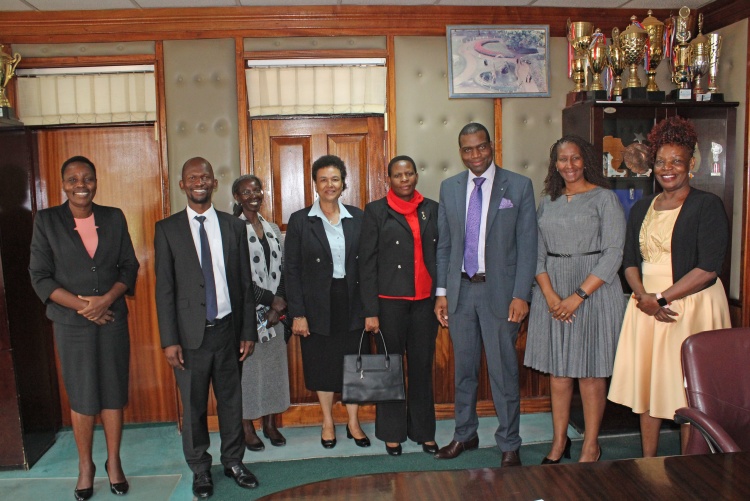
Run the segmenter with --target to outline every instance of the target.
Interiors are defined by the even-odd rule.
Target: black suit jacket
[[[397,297],[413,297],[415,293],[414,238],[405,217],[391,208],[384,197],[365,206],[359,255],[361,291],[365,317],[379,316],[378,294]],[[436,252],[438,237],[437,225],[438,203],[426,198],[417,207],[417,214],[422,242],[423,261],[433,281],[431,294],[433,298],[436,282]]]
[[[306,316],[310,332],[322,335],[329,335],[331,322],[330,291],[333,278],[333,262],[331,250],[326,235],[322,220],[316,216],[308,216],[311,206],[292,213],[287,228],[284,255],[284,268],[288,310],[291,317]],[[363,211],[353,206],[344,205],[353,218],[342,218],[345,241],[345,268],[349,297],[349,330],[361,329],[364,325],[359,285],[358,251]]]
[[[200,262],[190,228],[186,209],[156,223],[155,234],[156,301],[162,348],[180,344],[183,348],[198,349],[202,342],[206,323],[205,284]],[[233,324],[237,341],[244,340],[257,341],[257,330],[249,259],[245,223],[225,212],[216,211],[220,225],[227,282],[231,304]]]
[[[132,244],[124,214],[120,209],[93,204],[92,208],[98,235],[98,244],[94,257],[90,257],[79,234],[75,229],[75,221],[67,201],[62,205],[42,210],[36,214],[32,239],[29,270],[34,291],[47,306],[47,317],[52,321],[70,325],[90,326],[90,321],[80,315],[76,311],[53,302],[49,298],[54,290],[61,288],[75,295],[98,296],[105,294],[117,281],[126,284],[128,296],[133,294],[139,266]],[[110,307],[116,318],[125,318],[128,311],[125,298],[120,296]]]

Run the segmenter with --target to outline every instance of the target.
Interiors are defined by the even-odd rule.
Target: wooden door
[[[40,175],[40,208],[59,205],[66,200],[61,184],[60,167],[66,159],[76,155],[86,156],[96,165],[98,185],[95,202],[101,205],[115,206],[122,209],[128,222],[129,230],[140,266],[135,295],[127,298],[131,344],[129,402],[124,415],[126,422],[154,422],[173,421],[177,420],[176,391],[172,372],[161,351],[154,296],[155,286],[153,238],[155,222],[163,218],[163,184],[159,148],[152,125],[136,126],[75,127],[54,129],[41,129],[36,132]],[[70,425],[68,398],[61,383],[60,387],[64,425]]]
[[[311,175],[311,164],[322,155],[331,154],[339,156],[347,166],[347,187],[342,196],[342,202],[362,208],[366,203],[385,195],[387,183],[384,142],[385,137],[383,116],[369,117],[266,119],[252,121],[252,143],[253,173],[261,179],[265,187],[266,197],[262,211],[264,217],[277,223],[283,231],[290,216],[295,211],[310,205],[314,201],[315,193]]]

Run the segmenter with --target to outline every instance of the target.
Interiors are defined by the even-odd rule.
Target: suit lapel
[[[179,241],[180,246],[190,257],[202,275],[199,254],[194,241],[190,224],[188,217],[187,211],[184,210],[177,214],[180,214],[176,221],[177,226],[176,237]]]
[[[322,247],[326,250],[328,256],[332,261],[332,252],[324,229],[323,222],[319,217],[315,216],[309,216],[308,219],[312,232],[319,241]],[[345,232],[346,237],[346,226],[344,226]]]
[[[501,168],[495,167],[496,169],[488,211],[486,229],[486,235],[488,235],[491,229],[499,208],[502,199],[507,189],[508,181]]]
[[[401,225],[406,229],[409,234],[411,234],[411,229],[408,223],[405,218],[405,216],[397,212],[390,207],[390,205],[387,205],[387,210],[390,215]]]
[[[89,257],[88,251],[87,251],[80,235],[76,229],[76,225],[75,220],[69,206],[69,202],[66,201],[63,209],[63,215],[66,229],[78,252],[80,252]]]
[[[456,190],[458,191],[455,197],[453,197],[455,201],[455,209],[458,216],[458,220],[460,224],[460,233],[462,237],[462,242],[465,235],[466,215],[466,196],[468,177],[468,169],[460,176],[458,176]]]
[[[217,212],[218,221],[222,239],[223,255],[225,270],[230,271],[227,250],[232,248],[235,246],[234,241],[234,235],[228,220],[222,216]]]
[[[112,225],[112,221],[108,221],[95,204],[93,206],[93,212],[98,238],[97,248],[95,252],[94,257],[105,255],[110,245],[113,244],[112,239],[113,230]]]
[[[344,218],[342,221],[343,228],[345,241],[345,262],[349,260],[352,254],[351,249],[354,243],[355,237],[354,218]],[[330,247],[329,250],[330,253]]]

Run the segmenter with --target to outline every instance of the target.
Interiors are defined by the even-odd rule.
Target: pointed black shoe
[[[324,439],[322,436],[322,431],[321,433],[321,444],[324,448],[329,449],[331,449],[335,447],[337,443],[337,438],[336,440],[335,434],[333,439]],[[335,433],[335,427],[334,429],[334,435]]]
[[[422,446],[423,453],[424,452],[430,454],[434,454],[438,452],[439,448],[437,444],[432,444],[430,445],[423,442],[418,442],[418,444]]]
[[[365,434],[364,438],[358,439],[354,437],[353,436],[350,431],[347,424],[346,428],[347,438],[350,439],[354,439],[356,445],[360,447],[369,447],[371,444],[369,439]]]
[[[129,484],[127,480],[119,483],[112,483],[110,479],[109,483],[111,492],[116,495],[126,495],[129,489]],[[105,470],[109,477],[108,468],[108,459],[105,462]]]
[[[562,458],[570,459],[571,457],[570,451],[572,443],[570,438],[566,436],[566,443],[563,454],[561,457],[556,460],[553,460],[546,457],[542,460],[541,465],[555,464],[559,464]]]
[[[81,489],[75,488],[74,491],[74,498],[78,501],[85,501],[89,499],[93,496],[93,477],[92,479],[92,483],[91,487]],[[95,477],[96,468],[94,464],[94,475]]]

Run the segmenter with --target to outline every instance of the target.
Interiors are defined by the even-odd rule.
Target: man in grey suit
[[[470,123],[460,131],[459,140],[461,158],[468,170],[445,180],[441,184],[438,216],[437,283],[435,313],[442,326],[447,327],[450,315],[450,333],[453,344],[455,365],[455,430],[453,440],[434,455],[439,459],[453,459],[463,451],[478,448],[476,401],[482,343],[485,350],[494,404],[499,424],[494,436],[502,454],[502,467],[520,465],[520,398],[518,380],[518,365],[515,348],[519,325],[528,313],[537,255],[537,224],[532,182],[527,178],[495,166],[493,146],[487,129],[480,124]]]
[[[173,367],[180,392],[183,411],[182,441],[185,458],[193,473],[193,494],[201,499],[213,495],[213,482],[210,471],[212,458],[208,451],[207,403],[211,384],[216,398],[221,440],[221,462],[226,476],[233,478],[240,487],[251,488],[258,486],[257,478],[243,465],[244,444],[243,440],[240,363],[253,351],[257,333],[253,295],[247,288],[252,284],[245,223],[229,214],[215,210],[211,201],[213,191],[218,185],[211,166],[204,158],[189,159],[183,166],[180,187],[187,195],[187,208],[157,223],[155,230],[156,301],[162,349],[169,363]]]

